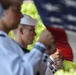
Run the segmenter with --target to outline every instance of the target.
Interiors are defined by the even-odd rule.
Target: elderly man
[[[33,43],[34,37],[36,35],[35,31],[35,27],[37,23],[37,20],[32,18],[33,17],[27,16],[29,15],[24,15],[23,18],[22,18],[20,23],[17,29],[13,30],[15,38],[14,36],[14,40],[17,42],[18,42],[20,46],[24,52],[25,54],[26,52],[26,56],[27,55],[31,53],[27,50],[27,47],[28,45]],[[40,75],[44,75],[47,67],[47,62],[49,61],[51,63],[52,68],[54,68],[54,70],[51,70],[52,74],[53,72],[54,74],[57,69],[54,67],[52,65],[54,63],[54,59],[60,58],[59,57],[59,51],[58,51],[55,53],[54,52],[56,51],[55,43],[53,35],[51,35],[52,39],[51,37],[51,43],[49,44],[53,46],[49,46],[53,49],[49,50],[47,50],[45,51],[49,54],[48,51],[52,51],[50,52],[55,54],[52,54],[52,56],[48,57],[50,56],[46,54],[44,54],[40,64],[36,65],[34,68],[34,73],[35,75],[39,73]],[[38,62],[36,60],[32,62]],[[32,56],[31,59],[33,58]],[[29,61],[31,64],[30,60]]]

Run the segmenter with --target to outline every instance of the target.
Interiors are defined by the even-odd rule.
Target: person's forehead
[[[21,8],[21,5],[11,5],[10,8],[13,8],[15,10],[19,10],[20,12]]]
[[[28,28],[34,29],[35,27],[36,26],[27,25]]]
[[[23,25],[26,27],[23,29],[27,29],[32,30],[30,29],[35,30],[35,26],[27,25]]]

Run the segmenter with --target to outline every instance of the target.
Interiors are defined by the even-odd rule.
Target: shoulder
[[[5,32],[1,31],[0,32],[0,47],[1,49],[8,48],[12,47],[13,42],[14,43],[11,39]]]

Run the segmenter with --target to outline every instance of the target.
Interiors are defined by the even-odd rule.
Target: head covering
[[[32,26],[36,26],[37,24],[37,20],[32,18],[33,17],[31,17],[27,15],[23,15],[23,18],[21,18],[20,24]]]
[[[1,2],[0,4],[0,20],[2,18],[3,12],[3,8]]]

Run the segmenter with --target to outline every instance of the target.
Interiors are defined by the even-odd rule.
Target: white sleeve
[[[52,73],[52,69],[51,71],[49,67],[48,66],[44,75],[55,75]]]
[[[50,65],[50,63],[48,61],[47,68],[45,74],[46,75],[54,75],[54,74],[57,70],[54,65]]]
[[[0,66],[0,75],[33,75],[33,70],[31,66],[27,60],[25,60],[25,61],[20,58],[19,56],[14,53],[11,53],[7,55],[3,54],[0,54],[0,61],[1,59]],[[29,69],[28,70],[28,68],[29,68]]]
[[[29,56],[29,54],[27,55],[22,56],[22,57],[18,55],[15,51],[16,49],[17,51],[17,48],[13,48],[12,44],[13,45],[16,43],[11,42],[10,44],[10,40],[7,39],[9,38],[3,37],[4,38],[0,37],[0,61],[1,59],[0,64],[0,75],[33,75],[33,69],[36,64],[38,68],[38,66],[39,62],[43,54],[43,52],[42,54],[43,50],[40,46],[39,48],[41,48],[41,51],[39,51],[39,50],[36,46],[32,51],[32,53],[31,51]]]
[[[54,73],[58,70],[53,66],[52,65],[54,64],[54,60],[49,57],[49,55],[48,55],[45,53],[44,52],[43,58],[42,58],[39,70],[40,75],[46,75],[44,74],[49,75],[55,74]],[[48,65],[48,63],[49,63],[49,64]]]
[[[48,56],[44,53],[40,63],[39,70],[38,71],[39,75],[45,75],[45,74],[47,67],[47,60]]]
[[[45,50],[45,49],[44,45],[38,42],[37,42],[34,47],[30,52],[31,53],[26,53],[24,57],[24,61],[26,58],[26,56],[28,60],[33,67],[34,73],[36,75],[36,73],[37,73],[40,66],[41,60],[43,56],[43,54]]]

